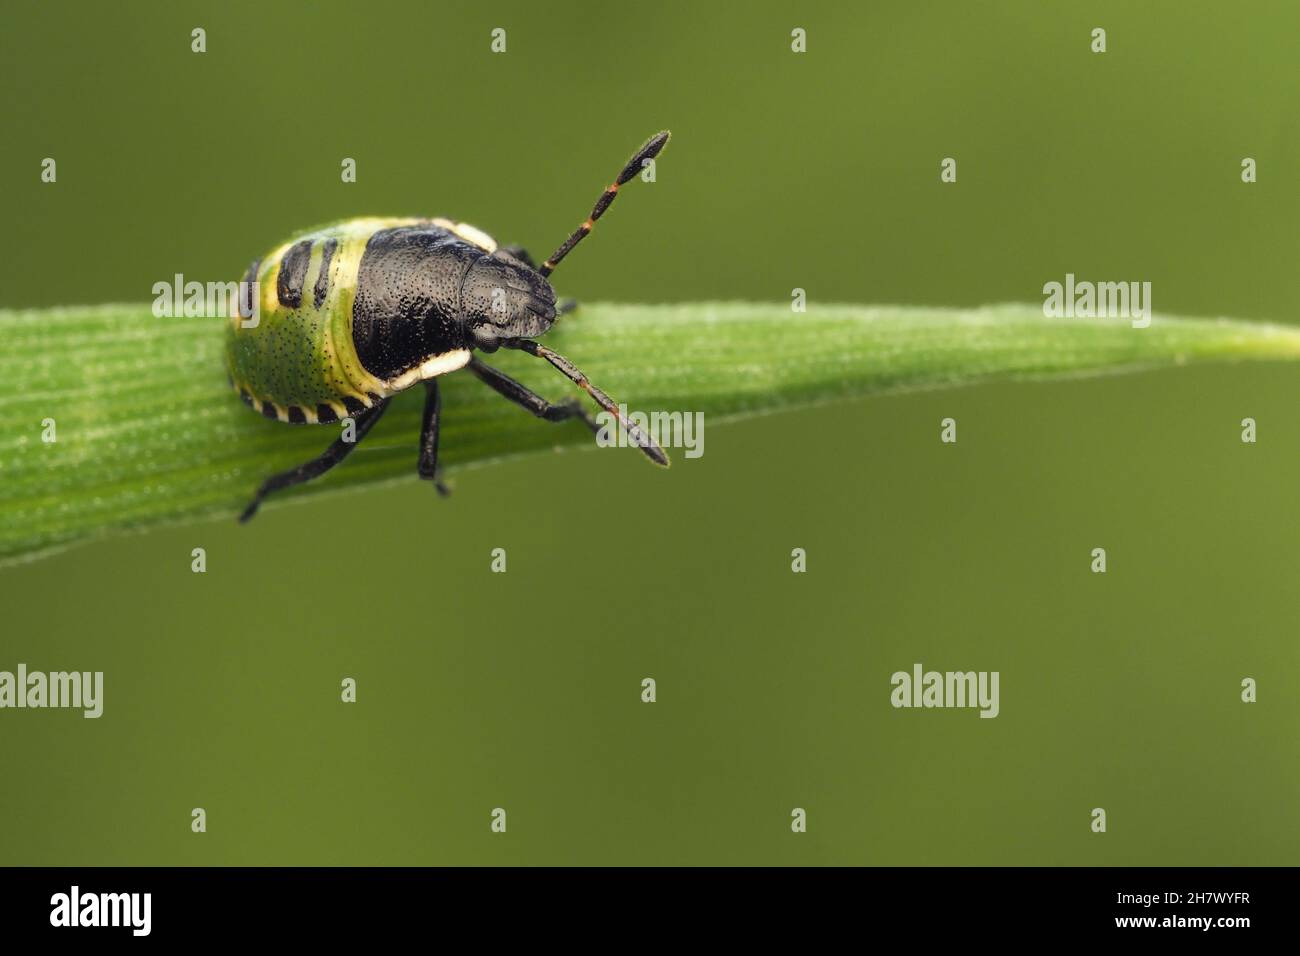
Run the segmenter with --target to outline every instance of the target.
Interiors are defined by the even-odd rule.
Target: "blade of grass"
[[[264,419],[244,406],[227,386],[223,361],[223,322],[209,319],[158,319],[145,304],[0,312],[0,383],[0,564],[39,555],[80,539],[206,516],[237,514],[263,477],[316,456],[337,434],[335,427],[295,427]],[[955,386],[994,379],[1070,376],[1209,360],[1300,359],[1300,328],[1226,320],[1196,320],[1157,316],[1148,329],[1133,329],[1127,321],[1046,319],[1038,306],[1010,305],[969,310],[905,307],[822,306],[795,315],[787,304],[697,303],[674,305],[589,305],[561,321],[546,339],[631,410],[704,412],[710,423],[887,391]],[[546,425],[506,402],[464,371],[445,378],[442,460],[448,471],[568,444],[592,446],[592,437],[580,424]],[[265,506],[414,475],[422,389],[401,396],[352,458],[324,478],[268,499]],[[545,364],[519,353],[498,353],[491,362],[553,400],[573,391]],[[42,441],[42,421],[54,419],[57,442]]]

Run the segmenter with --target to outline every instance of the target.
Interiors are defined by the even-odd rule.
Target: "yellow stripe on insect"
[[[400,391],[419,381],[424,381],[464,367],[470,361],[471,353],[469,349],[458,349],[430,359],[419,366],[387,382],[387,388],[393,392]]]
[[[498,247],[496,240],[487,233],[468,223],[456,222],[442,218],[436,218],[430,221],[435,225],[450,231],[458,237],[482,249],[490,254],[495,252]]]

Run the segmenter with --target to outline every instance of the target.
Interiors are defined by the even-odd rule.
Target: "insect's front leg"
[[[557,403],[550,402],[507,375],[473,357],[467,366],[479,379],[503,396],[538,417],[550,422],[559,422],[574,418],[582,420],[593,433],[599,434],[601,428],[594,418],[573,399]]]
[[[548,347],[527,339],[506,339],[499,342],[502,347],[520,350],[545,360],[585,391],[608,414],[616,419],[630,440],[653,462],[667,468],[671,461],[655,440],[625,414],[624,408],[616,403],[610,396],[591,382],[584,373],[566,358]],[[594,420],[584,416],[590,426],[595,427]],[[519,387],[513,380],[506,380]],[[472,359],[470,367],[474,368]]]
[[[436,378],[425,381],[426,397],[423,413],[418,468],[420,478],[432,481],[439,494],[446,498],[450,493],[450,488],[441,480],[437,461],[441,410],[441,403],[439,386]]]

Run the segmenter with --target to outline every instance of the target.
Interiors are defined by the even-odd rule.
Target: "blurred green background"
[[[104,670],[105,716],[35,710],[0,712],[0,863],[9,864],[1296,864],[1300,789],[1296,368],[1201,367],[1132,377],[886,397],[707,430],[706,456],[659,473],[630,452],[532,457],[461,475],[449,502],[417,482],[275,510],[246,528],[226,520],[98,543],[0,572],[0,668]],[[1156,311],[1298,321],[1296,7],[1292,4],[831,3],[483,5],[379,1],[367,3],[5,4],[0,41],[5,150],[0,150],[0,305],[146,301],[159,279],[235,279],[253,256],[301,227],[356,214],[448,214],[544,254],[568,233],[630,150],[657,128],[674,130],[654,188],[636,187],[557,276],[560,294],[610,301],[789,300],[941,304],[1037,301],[1049,279],[1151,280]],[[891,709],[889,675],[918,661],[930,668],[1001,671],[1001,715]],[[960,444],[939,444],[941,417],[958,418]],[[1108,548],[1110,572],[1089,574],[1091,548]],[[808,809],[808,833],[790,833],[790,808]],[[45,156],[58,159],[58,185],[38,182]],[[342,677],[358,679],[358,703],[339,703]],[[492,808],[507,808],[509,833],[489,833]],[[207,549],[208,574],[190,573],[190,548]],[[509,573],[488,572],[494,547],[508,549]],[[958,159],[958,183],[938,182],[944,156]],[[1244,416],[1259,421],[1258,445],[1239,441]],[[808,549],[808,573],[790,573],[791,548]],[[1239,702],[1244,676],[1259,681],[1259,703]],[[1109,833],[1091,834],[1089,812],[1107,809]],[[1239,181],[1244,156],[1258,160],[1258,184]],[[192,807],[207,809],[208,833],[190,833]],[[488,52],[493,27],[508,30],[505,55]],[[1089,52],[1094,26],[1108,30],[1108,53]],[[358,182],[340,183],[342,157],[357,159]],[[645,676],[658,680],[658,703],[639,702]],[[808,30],[808,53],[790,52],[793,27]],[[207,29],[207,54],[190,53],[193,27]]]

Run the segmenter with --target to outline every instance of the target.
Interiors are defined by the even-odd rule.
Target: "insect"
[[[553,404],[474,355],[514,348],[549,362],[618,420],[630,439],[655,463],[668,466],[666,453],[569,360],[533,339],[547,332],[560,314],[549,276],[608,209],[619,192],[669,142],[668,130],[649,138],[600,196],[587,219],[539,267],[521,246],[498,246],[493,238],[470,224],[443,219],[360,218],[341,221],[292,239],[252,263],[244,277],[243,292],[228,327],[226,352],[230,383],[245,402],[266,417],[294,424],[329,423],[352,417],[354,433],[340,437],[315,459],[265,479],[239,520],[249,521],[268,494],[317,478],[345,459],[380,419],[393,395],[422,383],[425,393],[417,472],[447,495],[438,465],[439,377],[465,367],[496,392],[542,419],[555,423],[578,417],[596,433],[600,426],[575,398]]]

